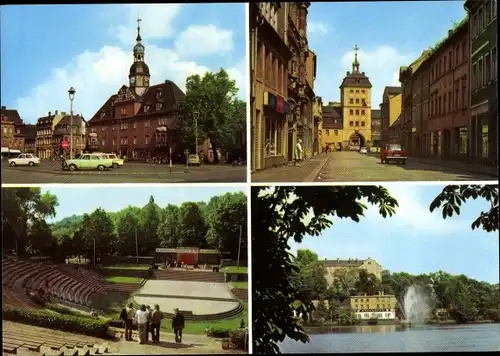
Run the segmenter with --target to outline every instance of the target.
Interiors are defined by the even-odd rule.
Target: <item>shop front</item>
[[[264,92],[264,113],[263,117],[264,125],[264,148],[264,168],[274,167],[283,165],[287,163],[288,159],[287,155],[288,149],[287,140],[288,142],[287,132],[288,126],[286,118],[290,113],[290,105],[284,98],[272,94],[268,92]]]

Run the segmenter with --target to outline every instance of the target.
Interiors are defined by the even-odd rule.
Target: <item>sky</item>
[[[69,111],[68,89],[72,86],[77,90],[73,105],[74,113],[81,113],[89,120],[111,95],[117,92],[122,85],[128,85],[129,68],[133,62],[132,50],[136,40],[137,16],[141,18],[141,34],[145,48],[145,61],[151,70],[151,86],[171,79],[184,91],[187,76],[225,68],[240,90],[239,97],[245,99],[247,95],[246,42],[245,24],[246,16],[246,4],[158,4],[70,5],[2,6],[0,10],[1,88],[1,103],[9,109],[17,109],[25,123],[35,123],[38,118],[47,115],[49,111]]]
[[[98,208],[102,208],[107,211],[112,212],[116,212],[128,206],[144,207],[149,201],[150,196],[152,195],[157,205],[163,208],[169,204],[180,205],[184,202],[190,201],[195,202],[203,201],[207,202],[214,196],[222,195],[229,192],[243,192],[247,195],[247,188],[243,186],[239,187],[224,187],[220,186],[192,187],[185,185],[182,188],[170,186],[154,187],[151,186],[147,187],[136,185],[120,187],[114,186],[69,186],[47,187],[41,187],[42,193],[49,192],[57,196],[58,202],[56,209],[56,216],[47,220],[50,223],[75,215],[89,214]]]
[[[290,244],[293,254],[298,249],[309,249],[317,253],[320,259],[364,259],[371,258],[392,272],[406,272],[412,274],[430,273],[442,270],[451,274],[464,274],[474,279],[491,283],[499,283],[499,242],[498,231],[489,233],[482,230],[471,230],[471,223],[479,216],[480,212],[489,210],[489,203],[485,200],[470,200],[462,206],[460,215],[444,220],[439,209],[430,214],[429,205],[441,191],[444,185],[421,185],[402,183],[393,183],[386,186],[391,194],[398,202],[399,206],[396,210],[396,214],[385,219],[380,216],[376,207],[369,205],[364,217],[358,224],[349,219],[333,219],[333,225],[322,233],[321,237],[306,237],[300,245],[291,240]]]
[[[466,14],[463,5],[464,1],[442,1],[344,2],[313,2],[309,8],[307,31],[309,46],[317,55],[317,75],[314,88],[316,95],[321,96],[325,104],[331,101],[340,101],[340,85],[347,71],[352,71],[352,63],[354,59],[354,45],[359,45],[358,58],[360,64],[360,71],[365,72],[372,84],[372,109],[377,109],[382,99],[384,86],[399,86],[399,67],[411,63],[426,49],[445,37],[453,22],[462,20]]]

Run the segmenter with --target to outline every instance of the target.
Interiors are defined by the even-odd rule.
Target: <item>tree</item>
[[[163,221],[159,224],[157,233],[160,241],[160,246],[168,248],[175,248],[179,246],[180,234],[180,211],[179,207],[171,204],[168,204],[166,208],[163,211]]]
[[[476,199],[480,198],[484,199],[490,203],[490,209],[486,212],[481,212],[478,218],[471,225],[471,229],[481,228],[488,232],[498,231],[499,208],[498,185],[462,185],[447,185],[438,196],[434,199],[429,208],[432,213],[436,209],[442,208],[443,220],[455,214],[459,216],[461,205],[470,199]]]
[[[308,249],[298,249],[297,251],[297,255],[295,260],[298,265],[301,266],[306,266],[314,262],[318,262],[318,255],[312,251]]]
[[[359,272],[357,269],[341,268],[335,270],[333,274],[334,279],[338,282],[339,288],[342,293],[347,297],[351,294],[351,292],[355,290]]]
[[[359,271],[358,279],[356,283],[356,288],[357,292],[361,294],[365,293],[368,295],[374,295],[378,292],[379,288],[379,282],[376,277],[373,273],[369,273],[363,269]]]
[[[45,219],[51,217],[55,216],[55,209],[58,204],[57,197],[48,192],[42,194],[40,188],[2,188],[2,240],[3,248],[7,251],[14,251],[21,256],[34,253],[41,253],[40,248],[44,249],[52,244],[51,237],[47,235]]]
[[[139,216],[139,233],[138,237],[139,241],[139,253],[141,254],[146,253],[153,250],[158,247],[159,243],[159,239],[157,233],[158,227],[160,222],[159,217],[160,213],[159,212],[160,208],[154,201],[153,196],[150,196],[149,202],[142,209]]]
[[[136,237],[137,229],[139,221],[138,212],[136,207],[130,206],[126,208],[121,210],[117,215],[116,227],[117,241],[117,250],[119,254],[124,255],[136,255]]]
[[[236,86],[235,81],[230,79],[226,71],[222,67],[218,73],[206,72],[202,78],[200,75],[193,75],[187,78],[186,83],[186,94],[183,100],[177,104],[178,118],[175,125],[183,139],[184,148],[194,148],[195,136],[195,120],[196,120],[198,136],[198,144],[202,140],[209,139],[211,143],[214,156],[214,163],[220,162],[216,149],[233,140],[229,139],[235,134],[234,130],[236,125],[235,121],[239,122],[240,117],[233,117],[239,109],[235,109],[235,105],[239,107],[236,97],[238,90]],[[246,124],[246,114],[244,117]]]
[[[251,195],[252,203],[253,289],[254,353],[279,353],[277,342],[283,341],[286,337],[306,343],[309,338],[294,316],[294,311],[305,314],[313,310],[313,306],[297,289],[291,282],[289,276],[300,271],[294,264],[289,249],[288,241],[291,237],[299,244],[306,235],[317,236],[326,228],[333,224],[329,217],[349,218],[358,223],[366,207],[360,200],[364,198],[371,204],[379,205],[379,213],[384,217],[393,214],[398,201],[391,197],[385,188],[376,186],[323,186],[319,187],[309,186],[278,186],[273,188],[267,187],[252,187]]]
[[[227,193],[223,195],[212,198],[207,207],[206,220],[208,229],[207,234],[207,243],[222,252],[227,252],[229,258],[236,259],[238,255],[238,251],[240,248],[240,258],[246,260],[247,252],[247,197],[243,192]],[[240,228],[242,233],[241,240],[241,246],[239,246],[240,240]]]
[[[185,202],[180,206],[179,215],[179,246],[184,247],[198,247],[203,248],[205,244],[205,237],[207,230],[204,218],[201,214],[198,204],[191,202]]]
[[[79,231],[81,235],[84,255],[89,258],[93,258],[94,242],[95,239],[95,249],[96,257],[112,254],[116,247],[116,237],[112,220],[105,210],[98,208],[90,214],[84,214],[82,222]]]

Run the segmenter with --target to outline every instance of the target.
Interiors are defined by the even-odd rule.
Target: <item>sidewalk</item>
[[[410,157],[409,160],[416,162],[444,167],[445,167],[462,171],[472,173],[488,175],[498,179],[498,171],[496,167],[487,166],[474,163],[468,163],[459,161],[440,159],[433,158],[415,157]]]
[[[251,174],[251,182],[271,182],[275,183],[278,182],[282,183],[289,182],[314,182],[321,169],[331,157],[330,154],[319,154],[301,163],[300,166],[293,166],[293,163],[282,167],[270,168],[260,171],[255,172]]]

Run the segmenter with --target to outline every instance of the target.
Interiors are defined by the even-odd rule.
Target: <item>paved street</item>
[[[209,182],[213,183],[220,182],[246,182],[247,166],[233,166],[228,164],[206,165],[199,167],[190,167],[189,172],[185,172],[186,168],[184,165],[174,165],[170,174],[168,165],[160,165],[130,162],[126,162],[124,166],[118,169],[111,169],[103,172],[93,171],[79,171],[73,172],[61,171],[61,161],[43,161],[39,167],[9,167],[6,161],[2,161],[2,184],[39,184],[62,183],[182,183]]]
[[[269,169],[252,174],[252,182],[372,182],[389,181],[458,181],[479,180],[498,181],[498,176],[493,175],[494,170],[479,166],[457,162],[439,161],[431,159],[409,158],[406,165],[386,164],[380,164],[379,155],[364,155],[357,152],[344,151],[342,152],[334,152],[328,155],[320,155],[305,162],[299,167],[289,166]]]

